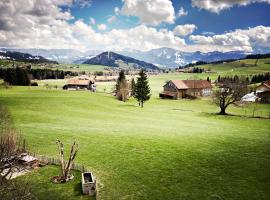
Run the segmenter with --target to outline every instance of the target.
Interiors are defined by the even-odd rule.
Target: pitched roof
[[[212,87],[211,83],[206,80],[171,80],[171,81],[177,88],[178,89],[199,89],[208,88],[212,88]]]
[[[270,90],[270,80],[263,82],[262,84],[269,88]]]
[[[88,85],[92,82],[95,82],[93,81],[88,77],[84,76],[81,77],[73,78],[68,80],[68,85]]]

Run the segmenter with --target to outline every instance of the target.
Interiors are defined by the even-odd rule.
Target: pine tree
[[[139,74],[139,78],[138,76],[137,81],[135,88],[135,96],[134,96],[137,100],[138,101],[140,106],[143,107],[144,102],[150,99],[151,94],[150,93],[150,88],[148,83],[148,79],[146,74],[144,70],[142,69]]]
[[[120,85],[122,81],[123,83],[123,80],[127,80],[126,79],[125,75],[124,70],[121,70],[119,73],[119,74],[116,85],[116,91],[118,92],[120,89]]]
[[[136,83],[134,79],[135,78],[132,78],[131,83],[131,96],[135,97],[133,96],[135,96],[136,88]]]

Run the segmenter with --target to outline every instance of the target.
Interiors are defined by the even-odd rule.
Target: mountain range
[[[109,52],[104,52],[94,57],[89,59],[82,63],[84,64],[101,65],[113,67],[130,68],[143,68],[155,70],[160,68],[152,64],[126,56],[113,52],[107,51]]]
[[[221,52],[216,51],[212,52],[204,53],[199,51],[195,52],[188,52],[180,51],[170,48],[159,48],[148,51],[142,51],[127,49],[120,51],[113,51],[116,53],[149,63],[151,63],[161,68],[164,67],[177,67],[186,65],[186,64],[198,61],[212,62],[221,60],[236,59],[244,58],[247,54],[241,51]],[[77,63],[75,64],[83,63],[88,60],[98,55],[104,51],[100,50],[91,50],[84,52],[76,50],[70,49],[5,49],[24,53],[28,53],[37,56],[41,56],[45,58],[50,60],[54,60],[60,63]]]
[[[9,60],[18,61],[34,63],[52,63],[57,64],[57,62],[52,60],[47,59],[41,56],[33,55],[32,55],[28,53],[23,53],[15,51],[10,51],[0,50],[0,59],[5,59]]]

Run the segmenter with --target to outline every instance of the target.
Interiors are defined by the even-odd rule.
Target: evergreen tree
[[[5,75],[4,81],[12,85],[17,85],[17,79],[16,72],[14,68],[8,68]]]
[[[134,79],[135,78],[132,78],[131,83],[131,96],[135,97],[133,96],[135,96],[136,88],[136,83]]]
[[[116,91],[118,92],[120,89],[121,81],[122,83],[125,79],[126,81],[126,79],[125,75],[124,70],[121,70],[119,73],[119,74],[116,85]]]
[[[135,88],[135,96],[134,96],[137,100],[138,101],[140,106],[143,107],[144,102],[150,99],[151,94],[150,93],[150,88],[148,83],[148,79],[146,74],[144,70],[142,69],[139,74],[139,78],[138,76],[137,81]]]

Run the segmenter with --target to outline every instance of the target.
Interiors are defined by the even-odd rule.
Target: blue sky
[[[172,1],[175,12],[177,13],[181,7],[188,12],[187,16],[177,17],[174,24],[164,23],[156,27],[160,28],[164,28],[173,29],[175,25],[194,24],[199,28],[193,33],[199,34],[206,32],[213,32],[217,34],[221,34],[227,31],[238,29],[244,29],[250,27],[254,27],[260,25],[266,26],[270,26],[270,4],[266,3],[253,3],[246,6],[233,6],[232,8],[224,10],[219,13],[213,13],[213,12],[195,7],[192,6],[191,0],[174,0]],[[138,17],[126,16],[124,15],[118,16],[118,20],[114,23],[110,24],[107,23],[108,18],[115,15],[114,10],[115,7],[121,8],[123,3],[122,0],[93,0],[90,7],[81,8],[77,6],[71,8],[71,12],[76,19],[83,19],[87,24],[90,17],[94,18],[98,24],[107,24],[109,30],[115,28],[128,28],[133,27],[139,24],[139,20]]]
[[[84,51],[92,49],[115,49],[119,50],[126,49],[147,50],[164,47],[174,48],[183,51],[234,51],[259,52],[263,53],[270,52],[270,0],[172,0],[58,0],[6,0],[0,2],[0,46],[5,47],[36,48],[69,48]]]

